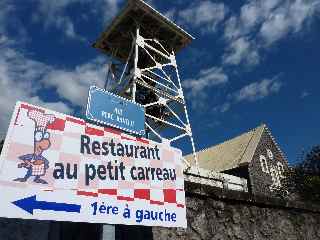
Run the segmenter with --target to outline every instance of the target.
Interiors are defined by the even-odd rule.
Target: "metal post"
[[[190,122],[187,109],[185,100],[182,87],[179,73],[177,65],[176,64],[175,68],[177,76],[177,78],[179,86],[181,97],[183,98],[184,104],[184,108],[187,124],[188,129],[187,130],[188,135],[189,135],[192,147],[193,155],[195,160],[196,166],[198,173],[200,173],[200,172],[197,155],[196,154],[195,146]],[[174,52],[172,52],[173,56],[175,56]]]
[[[102,235],[101,240],[115,240],[115,226],[113,225],[105,224],[104,226],[103,224]]]
[[[132,94],[132,98],[135,103],[136,100],[136,88],[137,72],[138,66],[139,50],[139,46],[137,42],[140,35],[139,26],[137,26],[136,33],[135,46],[135,50],[134,67],[134,76],[133,81]]]

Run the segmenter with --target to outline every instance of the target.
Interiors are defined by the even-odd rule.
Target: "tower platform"
[[[92,45],[106,54],[123,62],[126,61],[129,56],[132,42],[135,37],[137,27],[139,28],[140,32],[145,38],[156,39],[167,49],[174,51],[176,53],[189,44],[193,39],[195,38],[164,16],[142,0],[129,0],[124,8],[100,36],[97,41]]]

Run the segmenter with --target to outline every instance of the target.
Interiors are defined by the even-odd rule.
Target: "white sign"
[[[87,123],[83,120],[24,103],[18,102],[15,108],[3,148],[0,160],[0,217],[32,219],[82,222],[176,227],[186,227],[186,215],[182,155],[181,151],[164,144],[158,143],[145,139],[132,137],[114,129],[100,127]]]

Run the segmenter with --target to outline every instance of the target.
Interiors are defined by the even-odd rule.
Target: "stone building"
[[[265,124],[263,124],[248,132],[222,143],[208,148],[198,152],[199,167],[203,169],[215,171],[232,175],[248,179],[248,190],[253,194],[258,194],[269,195],[275,192],[274,190],[281,186],[281,178],[283,178],[283,173],[288,166],[287,160],[270,131]],[[185,159],[191,159],[192,155],[188,155]]]

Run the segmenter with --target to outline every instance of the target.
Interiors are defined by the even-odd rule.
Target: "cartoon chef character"
[[[55,118],[54,115],[45,114],[39,111],[34,110],[30,110],[27,115],[30,119],[34,121],[35,125],[34,136],[34,148],[33,153],[20,156],[19,159],[24,162],[18,164],[18,168],[26,168],[27,172],[25,176],[21,178],[14,179],[14,181],[22,182],[26,182],[31,176],[34,176],[34,182],[44,184],[48,183],[40,177],[46,175],[46,171],[49,167],[49,161],[42,155],[44,151],[48,149],[51,145],[50,138],[50,134],[47,130],[48,125],[54,122]]]

